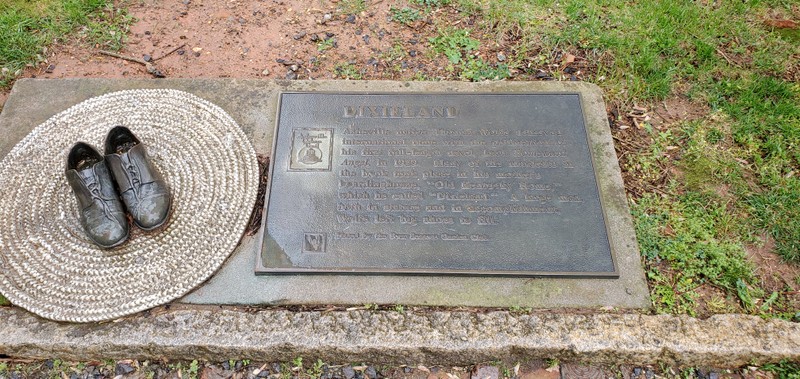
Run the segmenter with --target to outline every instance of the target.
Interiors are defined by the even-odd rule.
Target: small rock
[[[278,363],[272,363],[271,367],[273,373],[280,373],[282,369],[280,364]]]
[[[403,69],[407,69],[408,67],[408,65],[406,61],[402,61],[401,64],[401,68]]]
[[[409,39],[408,42],[412,45],[416,45],[418,42],[418,40],[416,39]]]
[[[564,69],[564,73],[571,74],[577,72],[577,69],[573,67],[567,67]]]
[[[186,5],[190,4],[190,0],[184,0],[182,1],[184,5]]]
[[[498,367],[494,366],[489,366],[483,365],[485,366],[479,366],[473,369],[471,373],[471,379],[496,379],[500,378],[500,371]]]
[[[52,370],[54,366],[54,361],[51,359],[49,359],[44,362],[46,368],[50,370]]]
[[[365,35],[362,36],[362,38],[365,44],[369,44],[370,42],[369,43],[370,39],[370,36],[365,34]]]
[[[353,379],[355,376],[355,371],[350,365],[342,367],[342,373],[346,379]]]
[[[378,34],[379,39],[382,39],[386,34],[390,34],[383,28],[382,28],[378,31],[377,35]]]
[[[151,35],[151,31],[148,30],[143,32],[145,33],[143,34],[147,35]]]
[[[270,376],[270,372],[268,370],[264,370],[260,372],[256,376],[256,377],[261,378],[265,378]]]
[[[176,53],[180,56],[184,55],[185,54],[185,50],[181,49],[177,50]]]
[[[375,367],[371,366],[370,366],[365,370],[365,374],[368,378],[372,379],[376,379],[378,375],[376,370]]]
[[[241,360],[237,360],[234,365],[234,371],[240,371],[243,367],[244,366],[242,361]]]
[[[289,65],[289,69],[294,72],[295,72],[299,69],[299,65],[295,64],[294,64],[290,66]]]
[[[325,32],[326,37],[324,38],[327,40],[332,38],[336,35],[334,33],[330,32]]]
[[[296,80],[298,77],[297,73],[293,71],[288,71],[285,77],[288,80]]]
[[[193,52],[193,56],[198,57],[202,56],[201,55],[201,53],[199,52]]]
[[[308,34],[304,31],[303,31],[299,33],[294,35],[292,38],[295,40],[299,40],[306,36]]]
[[[126,375],[131,373],[136,370],[131,366],[125,363],[121,363],[116,365],[115,370],[115,375]]]
[[[148,62],[152,61],[152,57],[148,54],[144,54],[142,59],[146,62]]]
[[[416,50],[411,50],[408,52],[409,56],[414,57],[416,57],[418,53]]]
[[[55,70],[56,66],[55,64],[49,64],[45,70],[46,73],[51,73]]]
[[[638,379],[638,378],[642,373],[643,371],[641,367],[634,367],[632,373],[632,378],[630,379]]]
[[[655,377],[655,373],[654,372],[651,368],[647,368],[645,371],[645,378],[648,379],[652,379]]]
[[[359,28],[360,29],[356,29],[355,31],[355,35],[362,35],[363,31],[363,30]]]
[[[377,59],[373,58],[371,58],[367,61],[367,65],[376,66],[378,62]]]
[[[221,366],[225,371],[231,370],[231,367],[229,361],[224,361],[225,362],[222,362]]]
[[[579,79],[574,75],[570,75],[570,76],[569,80],[572,81],[578,81]]]
[[[348,23],[353,24],[355,23],[356,17],[355,15],[349,15],[346,19],[345,21]]]
[[[262,76],[268,76],[270,74],[270,70],[268,69],[264,69],[261,73]]]
[[[320,39],[318,35],[316,34],[312,34],[310,38],[311,41],[314,42],[318,42]]]
[[[506,56],[503,53],[499,52],[497,54],[497,60],[501,62],[505,61],[506,60]]]
[[[324,24],[331,20],[332,18],[332,14],[328,13],[327,13],[323,15],[323,19],[322,19],[321,23]]]
[[[413,370],[411,367],[405,366],[404,368],[403,366],[403,371],[405,374],[409,374],[414,371]]]
[[[193,50],[192,51],[196,53],[198,53],[203,50],[201,47],[195,47],[191,49]]]

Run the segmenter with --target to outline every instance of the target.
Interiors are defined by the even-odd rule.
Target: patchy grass
[[[474,58],[470,57],[465,63],[461,72],[461,78],[472,81],[495,80],[499,80],[509,78],[510,76],[508,65],[500,63],[493,65],[480,58]]]
[[[480,42],[476,39],[470,37],[470,30],[462,29],[457,29],[448,28],[439,31],[437,36],[428,38],[433,52],[439,53],[445,55],[450,63],[454,65],[466,62],[470,53],[478,48]]]
[[[401,23],[405,25],[409,25],[414,22],[419,20],[423,18],[422,12],[416,9],[407,7],[397,8],[391,7],[390,9],[391,19],[396,22]]]
[[[460,42],[470,38],[468,29],[442,31],[431,42],[432,50],[446,55],[463,79],[478,80],[492,78],[491,65],[474,57],[487,56],[492,44],[509,52],[508,73],[520,79],[554,79],[574,77],[601,85],[611,108],[619,110],[614,132],[622,151],[621,163],[629,192],[641,251],[647,270],[654,305],[659,312],[699,315],[733,311],[792,319],[798,317],[798,282],[765,288],[744,251],[747,246],[763,244],[761,235],[769,235],[775,242],[775,251],[793,266],[800,263],[800,88],[795,79],[800,71],[800,44],[796,43],[794,31],[767,27],[770,18],[800,19],[799,9],[781,1],[707,2],[645,0],[640,2],[567,0],[556,3],[542,0],[474,0],[469,14],[480,16],[474,26],[495,41]],[[653,111],[675,98],[697,106],[703,111],[692,117],[661,118]],[[646,115],[633,120],[633,108]]]
[[[357,14],[366,10],[367,8],[367,4],[365,0],[343,0],[339,2],[339,9],[342,14],[352,15]]]
[[[451,0],[411,0],[411,3],[414,4],[421,6],[432,8],[439,8],[450,4]]]
[[[336,42],[334,38],[327,38],[317,43],[317,48],[318,52],[322,53],[332,48],[336,47]]]
[[[363,79],[363,73],[359,69],[354,63],[346,62],[348,63],[340,63],[335,66],[334,71],[336,77],[347,80],[359,80]]]
[[[6,298],[1,295],[0,296],[0,306],[6,306],[10,305],[10,303]]]
[[[17,77],[26,66],[33,66],[46,60],[46,48],[55,41],[59,42],[75,36],[90,44],[115,51],[121,48],[123,39],[131,20],[123,9],[115,7],[111,0],[43,0],[34,2],[22,0],[7,0],[0,3],[0,83],[0,87],[6,87]]]

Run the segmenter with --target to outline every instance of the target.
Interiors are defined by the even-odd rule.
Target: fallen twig
[[[186,46],[186,43],[176,47],[164,54],[158,58],[154,58],[153,61],[159,60],[164,58],[170,55],[180,49]]]
[[[722,56],[727,62],[733,66],[739,67],[739,64],[738,64],[734,62],[730,59],[728,57],[721,49],[716,49],[716,52]]]
[[[148,64],[144,60],[126,56],[122,55],[116,53],[103,50],[99,50],[100,54],[109,56],[141,64],[144,65]]]
[[[144,60],[126,56],[122,55],[112,52],[101,50],[97,51],[103,55],[105,55],[141,64],[145,66],[147,72],[155,77],[160,78],[164,78],[165,76],[155,65],[149,62],[144,61]]]

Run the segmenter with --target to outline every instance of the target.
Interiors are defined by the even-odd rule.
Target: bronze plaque
[[[256,267],[256,273],[448,274],[538,276],[617,277],[591,157],[579,93],[537,94],[385,94],[282,93],[272,158],[262,246]]]

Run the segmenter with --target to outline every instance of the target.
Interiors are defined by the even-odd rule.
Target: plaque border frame
[[[603,194],[601,192],[594,154],[590,138],[589,125],[585,111],[587,109],[585,96],[579,91],[555,91],[485,92],[450,92],[436,91],[432,92],[414,91],[405,92],[375,91],[279,91],[270,154],[269,170],[262,215],[261,227],[257,232],[257,250],[254,271],[256,276],[269,275],[345,275],[368,276],[429,276],[494,277],[563,278],[586,279],[616,279],[620,278],[617,254],[611,239],[613,234],[609,228],[609,219]],[[275,164],[275,157],[278,141],[278,130],[280,122],[280,111],[286,94],[352,95],[369,96],[375,95],[390,96],[403,96],[424,95],[428,96],[447,95],[464,96],[523,95],[577,95],[580,103],[586,141],[602,214],[613,271],[603,272],[566,272],[544,271],[501,270],[489,270],[481,271],[462,269],[375,269],[353,268],[317,269],[298,267],[265,267],[262,260],[267,224],[270,195]]]

